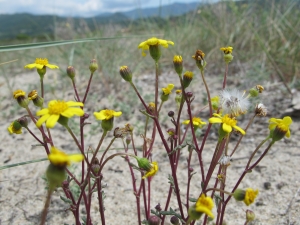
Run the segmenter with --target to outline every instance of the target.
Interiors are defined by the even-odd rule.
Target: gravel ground
[[[291,127],[291,138],[278,141],[259,165],[252,173],[248,174],[240,185],[240,188],[252,187],[261,190],[255,203],[247,207],[242,203],[232,200],[229,204],[226,212],[225,221],[229,224],[244,224],[245,209],[250,209],[254,211],[257,219],[251,224],[276,225],[300,225],[300,168],[299,164],[300,160],[299,146],[300,124],[297,120],[297,114],[293,116],[294,122]],[[43,178],[48,162],[44,161],[37,163],[19,166],[0,171],[0,225],[17,224],[31,225],[39,223],[41,213],[44,203],[46,194],[45,185]],[[265,91],[262,95],[262,101],[267,107],[269,112],[266,118],[258,118],[254,122],[233,158],[227,174],[227,190],[231,189],[243,171],[247,158],[255,148],[268,134],[268,118],[273,117],[280,118],[291,105],[292,100],[288,98],[280,82],[264,82]],[[0,142],[0,166],[31,160],[43,158],[46,156],[42,147],[37,146],[30,134],[26,131],[21,135],[9,135],[6,129],[12,120],[26,114],[23,110],[16,107],[4,78],[0,77],[0,94],[4,97],[0,104],[1,113],[0,127],[1,131]],[[106,167],[104,174],[104,182],[107,183],[105,204],[107,224],[137,224],[135,203],[128,166],[124,159],[115,157]],[[134,126],[137,146],[141,145],[143,139],[138,135],[142,133],[143,118],[138,109],[142,108],[137,99],[132,92],[128,84],[123,82],[119,85],[107,84],[99,90],[95,80],[92,84],[91,90],[92,94],[86,107],[88,113],[105,108],[112,108],[124,111],[123,116],[115,120],[115,125],[120,127],[129,122]],[[167,177],[170,172],[168,161],[159,137],[156,137],[152,158],[159,163],[160,169],[152,182],[152,195],[151,208],[159,203],[164,207],[169,185]],[[47,224],[74,224],[71,212],[67,210],[69,205],[59,199],[63,191],[59,190],[53,194],[48,216]],[[53,130],[52,134],[56,146],[69,152],[76,152],[76,147],[65,130],[57,125]],[[182,153],[178,167],[178,177],[181,189],[181,197],[185,199],[185,189],[187,182],[187,152],[185,148]],[[151,99],[152,95],[154,78],[152,74],[146,74],[137,78],[137,86],[142,91],[142,95]],[[216,141],[216,130],[213,129],[205,146],[203,156],[203,160],[206,172],[212,156]],[[99,139],[101,130],[92,116],[88,120],[94,124],[87,131],[86,147],[91,146],[95,148]],[[17,78],[19,82],[14,84],[15,89],[21,88],[27,91],[37,82],[35,72],[27,72]],[[193,103],[193,111],[195,112],[203,107],[204,87],[196,77],[197,83],[191,86],[190,90],[194,92],[196,99]],[[200,174],[196,156],[192,161],[192,166],[197,173],[192,180],[191,187],[191,197],[197,197],[200,192]],[[207,73],[209,87],[215,87],[211,91],[213,96],[219,93],[221,80],[219,76],[213,76]],[[163,128],[167,128],[172,125],[166,115],[169,109],[176,110],[174,103],[170,99],[164,106],[160,120],[167,124]],[[160,75],[160,88],[177,79],[176,75],[171,72]],[[97,196],[93,195],[93,201],[92,214],[93,218],[99,218],[97,202]],[[58,75],[54,72],[47,74],[45,82],[49,83],[58,80]],[[238,73],[228,80],[232,88],[241,77]],[[242,127],[246,127],[249,118],[246,114],[238,124]],[[62,94],[68,100],[73,100],[72,90],[67,90]],[[173,195],[170,206],[177,210],[177,204]],[[207,121],[208,113],[203,112],[199,115]],[[86,84],[86,80],[80,80],[79,90]],[[103,146],[107,146],[112,136],[110,133]],[[113,147],[123,146],[120,139]],[[110,90],[109,97],[103,98],[107,90]],[[94,220],[101,224],[100,219]],[[179,81],[174,85],[178,87]],[[198,137],[200,143],[202,137]],[[169,224],[169,216],[166,224]],[[47,100],[51,99],[50,94]]]

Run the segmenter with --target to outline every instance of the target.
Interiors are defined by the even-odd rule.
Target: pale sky
[[[210,0],[0,0],[0,14],[24,13],[23,12],[35,14],[46,14],[66,16],[78,16],[91,17],[102,13],[109,12],[117,12],[126,11],[137,8],[157,7],[161,5],[166,5],[171,4],[177,2],[183,3],[198,2],[210,2]]]

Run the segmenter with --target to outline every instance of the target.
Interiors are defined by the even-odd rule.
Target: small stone
[[[271,183],[269,182],[264,182],[264,187],[267,191],[268,190],[271,188]]]

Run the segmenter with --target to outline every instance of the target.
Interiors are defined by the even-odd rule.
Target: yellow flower
[[[206,195],[202,193],[200,197],[198,199],[195,205],[195,209],[197,212],[204,213],[211,218],[214,218],[214,216],[212,212],[214,205],[212,198],[208,196],[204,196]]]
[[[159,168],[157,162],[153,161],[155,162],[150,163],[151,167],[150,170],[146,171],[148,172],[141,178],[143,179],[154,176],[157,172]]]
[[[287,116],[282,119],[271,118],[269,121],[269,130],[272,131],[276,131],[276,134],[280,136],[283,136],[280,139],[284,136],[286,136],[288,138],[290,137],[290,133],[289,126],[291,125],[292,121],[291,117]]]
[[[225,53],[223,54],[228,54],[232,53],[233,47],[229,46],[227,47],[223,47],[219,49]]]
[[[21,124],[17,121],[13,121],[8,128],[7,128],[10,134],[21,134],[22,132],[22,128]]]
[[[51,151],[49,155],[48,154],[48,158],[53,165],[58,166],[69,166],[71,163],[71,161],[75,162],[79,162],[83,160],[84,158],[85,157],[81,154],[78,154],[68,155],[65,153],[54,147],[51,147]]]
[[[97,120],[109,120],[114,117],[118,117],[122,115],[122,112],[117,112],[113,110],[105,109],[106,110],[102,110],[99,112],[94,112],[94,115]]]
[[[28,107],[29,101],[27,97],[25,97],[26,93],[22,90],[19,89],[19,90],[14,91],[13,94],[14,99],[16,99],[18,103],[21,107],[26,108]]]
[[[248,206],[253,203],[255,199],[259,192],[258,190],[254,190],[251,188],[247,188],[245,192],[244,203]]]
[[[13,96],[16,100],[17,99],[20,97],[25,97],[26,93],[22,90],[19,89],[13,92]]]
[[[35,63],[26,65],[25,68],[32,69],[34,68],[41,69],[46,66],[47,67],[51,69],[58,69],[59,67],[55,65],[50,64],[48,63],[48,59],[46,58],[36,58]]]
[[[164,88],[162,88],[163,93],[164,95],[168,95],[171,94],[172,89],[173,91],[174,85],[175,84],[168,84],[168,86]]]
[[[75,107],[73,106],[83,106],[83,103],[79,102],[69,101],[68,102],[57,100],[53,100],[49,102],[48,107],[41,110],[36,113],[37,116],[41,116],[37,122],[35,126],[40,127],[45,121],[46,123],[46,127],[49,128],[53,128],[58,121],[61,117],[61,116],[65,118],[70,118],[74,116],[75,115],[79,116],[83,116],[85,114],[84,113],[83,109]]]
[[[196,128],[197,127],[201,128],[207,123],[203,121],[198,117],[194,117],[192,118],[193,124]],[[186,120],[181,123],[188,125],[187,124],[191,123],[190,122],[190,120]]]
[[[138,47],[142,49],[142,55],[145,56],[146,56],[145,50],[149,50],[150,46],[155,46],[156,44],[156,46],[160,45],[166,48],[168,48],[168,46],[169,44],[174,45],[174,42],[166,40],[160,39],[155,38],[157,37],[153,37],[145,41],[140,43]]]
[[[251,188],[247,188],[246,190],[240,189],[236,189],[233,194],[233,197],[238,201],[244,201],[244,203],[248,206],[253,203],[255,199],[259,192],[258,190],[254,190]]]
[[[173,63],[182,63],[183,61],[182,56],[178,55],[175,55],[173,59]]]
[[[222,117],[221,115],[214,113],[213,116],[215,117],[210,118],[209,121],[211,123],[220,123],[222,124],[222,128],[224,132],[228,133],[232,132],[232,130],[233,128],[237,130],[243,135],[245,135],[245,131],[241,128],[236,125],[237,121],[237,120],[234,119],[229,117],[228,114],[227,114]]]

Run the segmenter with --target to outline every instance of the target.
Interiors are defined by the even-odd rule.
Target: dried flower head
[[[267,108],[261,103],[260,103],[256,105],[255,109],[255,113],[257,116],[261,116],[263,117],[267,115]]]
[[[236,117],[242,114],[245,114],[247,111],[250,104],[248,98],[249,97],[244,97],[245,93],[246,92],[241,93],[239,90],[235,89],[231,90],[223,90],[220,95],[221,98],[220,103],[220,107],[222,108],[222,112],[225,114],[228,114],[233,117]]]

